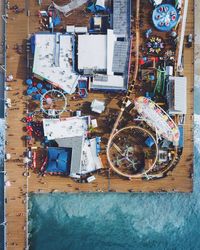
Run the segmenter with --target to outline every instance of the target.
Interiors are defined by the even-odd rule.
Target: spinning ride
[[[152,37],[151,36],[146,44],[147,48],[149,53],[155,54],[159,54],[164,48],[164,43],[162,39],[163,38],[153,36]]]
[[[160,5],[154,9],[152,16],[152,20],[154,24],[155,28],[161,31],[169,31],[176,26],[177,22],[178,22],[179,16],[175,7],[169,4],[162,4]]]
[[[65,111],[67,103],[67,100],[65,96],[61,91],[55,90],[50,90],[43,94],[40,100],[40,107],[43,113],[44,113],[49,116],[54,117],[56,117],[60,115]]]

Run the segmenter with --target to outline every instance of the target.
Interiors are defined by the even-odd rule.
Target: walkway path
[[[13,89],[7,93],[8,97],[12,100],[12,107],[8,111],[7,121],[9,125],[7,132],[7,152],[11,154],[11,159],[7,163],[7,178],[10,182],[11,186],[7,188],[7,206],[6,210],[7,222],[7,250],[20,250],[25,249],[26,226],[25,221],[26,216],[25,209],[26,187],[26,180],[23,175],[24,170],[23,161],[23,153],[25,149],[25,146],[21,138],[24,134],[23,129],[23,125],[20,120],[24,115],[25,109],[25,105],[18,105],[25,102],[25,97],[23,94],[23,82],[26,77],[26,56],[25,45],[24,43],[27,36],[27,17],[25,11],[24,13],[16,14],[10,10],[8,11],[7,32],[7,43],[9,47],[7,50],[7,74],[13,74],[14,78],[17,82],[10,82],[9,86]],[[18,54],[13,48],[16,43],[23,45],[23,54]],[[17,1],[18,8],[25,8],[25,1]],[[16,1],[12,0],[10,1],[10,6],[16,5]]]
[[[5,176],[3,171],[5,170],[4,162],[5,146],[5,137],[4,139],[5,131],[4,126],[5,122],[4,101],[5,97],[4,92],[5,86],[4,88],[5,80],[5,71],[3,70],[5,63],[5,33],[5,23],[1,16],[5,14],[5,12],[4,1],[0,1],[0,131],[0,182],[0,249],[5,249],[6,230],[5,217],[5,210],[4,203],[5,197],[4,188]]]
[[[2,15],[6,14],[4,12],[5,8],[4,5],[4,1],[0,1],[0,118],[4,118],[4,77],[5,71],[3,70],[5,62],[5,58],[4,54],[5,48],[5,41],[4,43],[5,37],[5,23],[3,19],[2,20]]]

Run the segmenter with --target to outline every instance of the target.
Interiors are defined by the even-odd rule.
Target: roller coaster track
[[[141,0],[137,0],[136,3],[136,8],[135,27],[135,33],[136,37],[135,48],[135,65],[133,79],[130,85],[126,96],[123,101],[119,114],[115,122],[112,130],[108,141],[107,148],[106,152],[108,161],[111,167],[115,169],[110,159],[109,150],[114,136],[116,131],[124,112],[125,108],[130,96],[133,91],[136,80],[137,79],[139,62],[139,52],[140,36],[139,19],[140,1]]]
[[[129,99],[130,95],[132,92],[134,88],[134,85],[136,81],[138,72],[138,68],[139,62],[138,64],[139,58],[139,47],[140,39],[139,18],[140,0],[137,0],[136,5],[136,13],[135,30],[136,35],[135,50],[135,66],[133,80],[129,87],[129,89],[126,96],[123,101],[120,112],[113,127],[112,132],[111,132],[108,144],[109,145],[112,140],[113,136],[114,135],[116,130],[118,126],[125,109],[127,103]]]
[[[135,83],[137,79],[139,64],[139,56],[140,36],[140,29],[139,25],[140,19],[140,13],[139,15],[140,9],[140,0],[136,0],[136,6],[135,27],[135,34],[136,38],[135,45],[135,65],[134,70],[133,77],[130,84],[129,83],[129,88],[127,92],[126,96],[123,101],[122,104],[121,108],[110,135],[107,146],[106,153],[108,162],[111,168],[120,175],[132,179],[145,177],[145,173],[147,175],[154,167],[158,158],[158,154],[157,154],[156,159],[150,168],[144,173],[135,175],[136,176],[121,173],[113,164],[110,157],[110,152],[109,152],[114,137],[117,132],[117,129],[119,125],[120,121],[122,117],[128,101],[130,98],[130,96],[133,92]],[[177,150],[177,146],[174,151],[174,156],[172,160],[166,169],[163,170],[158,173],[153,173],[148,175],[148,177],[153,178],[161,178],[176,164],[177,164],[178,155]],[[157,149],[157,153],[158,153],[158,147]]]

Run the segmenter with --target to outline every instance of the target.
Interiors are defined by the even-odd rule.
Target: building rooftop
[[[107,35],[93,35],[86,34],[82,35],[78,35],[78,68],[79,70],[88,69],[106,71],[107,67]]]
[[[58,142],[59,147],[70,148],[72,149],[71,162],[70,175],[76,174],[81,172],[81,163],[83,151],[84,140],[84,136],[77,136],[75,137],[71,137],[59,139],[56,139],[57,144]]]
[[[130,56],[128,55],[129,49],[129,42],[127,41],[116,41],[114,45],[113,63],[112,70],[113,72],[118,73],[125,73],[127,66],[127,58]]]
[[[88,116],[84,116],[86,117],[73,117],[62,119],[63,120],[57,119],[43,119],[43,122],[44,134],[47,138],[48,140],[52,140],[66,138],[76,137],[80,137],[84,136],[88,128],[90,121],[90,117]]]
[[[48,81],[57,87],[61,88],[68,93],[71,94],[75,91],[75,89],[77,82],[79,76],[74,72],[73,67],[73,36],[59,33],[43,34],[39,33],[35,35],[35,48],[33,69],[33,73],[39,77]]]
[[[103,35],[106,37],[106,42],[105,40],[106,45],[104,51],[100,50],[96,53],[102,53],[106,60],[106,73],[108,74],[102,74],[98,73],[94,75],[93,80],[90,87],[94,89],[100,89],[121,90],[125,90],[127,87],[127,80],[128,70],[129,56],[130,44],[130,40],[128,39],[125,41],[117,41],[118,36],[114,33],[112,29],[108,29],[107,31],[107,35]],[[98,39],[98,35],[94,35],[94,39]],[[115,73],[121,73],[121,75],[115,75]],[[96,47],[96,43],[94,43],[95,45]],[[88,58],[88,56],[84,58]]]
[[[102,168],[102,164],[100,159],[98,156],[96,146],[96,138],[91,139],[89,140],[85,140],[83,136],[81,137],[74,137],[61,139],[57,139],[56,142],[58,143],[59,147],[71,148],[72,150],[71,161],[70,176],[78,178],[77,177],[82,174],[87,174]]]
[[[172,114],[187,114],[187,81],[186,77],[174,77],[170,76],[169,79],[168,101],[169,105],[169,113]]]
[[[131,11],[130,0],[113,0],[113,24],[114,34],[122,36],[127,36],[130,31],[130,13]]]

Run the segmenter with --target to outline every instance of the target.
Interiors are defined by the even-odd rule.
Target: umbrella
[[[27,95],[31,95],[33,93],[32,88],[28,88],[27,91]]]
[[[46,89],[42,89],[41,92],[43,94],[44,94],[48,91]]]
[[[41,96],[41,94],[36,94],[36,100],[40,100]]]
[[[53,101],[52,100],[52,99],[48,97],[47,99],[46,97],[46,103],[49,105],[51,105]]]
[[[41,94],[35,94],[34,96],[33,94],[33,99],[36,100],[40,100],[41,96]]]
[[[27,85],[32,85],[33,81],[32,83],[32,79],[27,79],[26,82]]]
[[[42,83],[38,83],[37,86],[38,89],[42,89],[43,86]]]
[[[35,93],[38,91],[37,87],[32,87],[32,92]]]
[[[47,89],[52,89],[52,85],[51,84],[47,84],[45,85]]]
[[[7,180],[5,183],[6,188],[7,187],[10,187],[11,186],[11,182]]]
[[[11,158],[11,156],[8,152],[5,157],[7,159],[5,160],[10,160]]]

